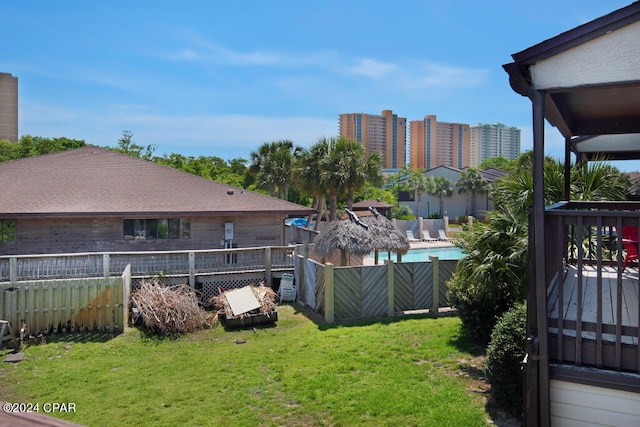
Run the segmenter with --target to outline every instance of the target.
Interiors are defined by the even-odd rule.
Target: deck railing
[[[549,359],[553,361],[621,371],[640,372],[639,328],[640,318],[639,310],[640,298],[637,260],[622,268],[628,251],[624,249],[621,230],[625,227],[633,227],[640,231],[640,203],[626,202],[563,202],[546,208],[545,217],[545,250],[547,294],[547,313],[537,313],[548,317]],[[639,235],[635,240],[636,251],[640,240]]]
[[[246,272],[294,270],[294,246],[265,247],[187,251],[177,251],[98,253],[60,254],[46,255],[24,255],[0,256],[0,282],[14,282],[18,281],[69,278],[81,278],[119,276],[127,265],[131,265],[131,277],[174,276],[189,276],[189,282],[193,287],[194,277],[201,275],[227,274],[234,272]]]

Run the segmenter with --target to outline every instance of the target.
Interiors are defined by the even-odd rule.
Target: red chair
[[[629,261],[638,260],[638,253],[637,249],[638,241],[638,227],[624,226],[622,229],[622,242],[625,249],[626,253],[623,263],[623,271],[624,271]]]

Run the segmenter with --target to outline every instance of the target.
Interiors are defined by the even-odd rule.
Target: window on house
[[[123,235],[125,240],[143,240],[166,239],[181,239],[190,238],[190,220],[183,218],[169,218],[167,219],[125,219],[123,222]]]
[[[0,242],[11,242],[15,241],[15,220],[0,220]]]

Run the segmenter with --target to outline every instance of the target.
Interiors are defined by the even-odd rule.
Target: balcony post
[[[539,410],[538,426],[550,426],[550,394],[548,350],[547,303],[546,299],[547,283],[548,282],[546,265],[544,185],[544,154],[545,92],[530,88],[528,95],[532,101],[533,117],[533,187],[534,261],[537,273],[535,277],[535,291],[537,318],[538,354],[529,356],[538,358]]]

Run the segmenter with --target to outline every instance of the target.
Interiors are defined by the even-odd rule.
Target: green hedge
[[[519,303],[503,315],[497,323],[491,335],[491,339],[487,349],[486,370],[487,378],[492,388],[492,395],[498,405],[516,415],[523,415],[523,372],[521,368],[521,363],[525,355],[526,331],[526,303]]]

